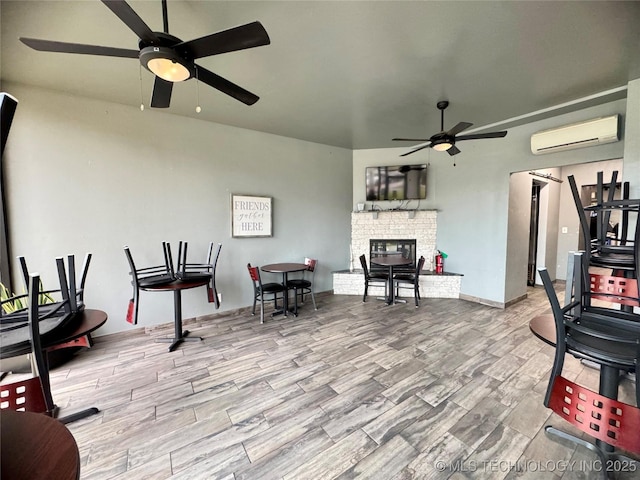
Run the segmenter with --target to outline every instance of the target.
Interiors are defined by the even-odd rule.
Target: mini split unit
[[[611,116],[598,118],[543,131],[537,132],[531,136],[531,150],[533,154],[537,155],[556,152],[578,148],[603,144],[619,141],[619,115],[616,114]]]

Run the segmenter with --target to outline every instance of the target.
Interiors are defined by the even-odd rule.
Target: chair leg
[[[603,480],[607,480],[607,470],[605,466],[608,465],[607,458],[603,451],[595,445],[583,439],[558,429],[550,425],[545,427],[545,433],[550,437],[555,437],[569,441],[582,446],[597,454],[603,467],[601,471],[601,477]]]
[[[261,295],[260,306],[260,323],[263,324],[264,322],[264,301]]]
[[[255,315],[256,305],[257,300],[257,296],[254,296],[254,300],[253,304],[252,315]]]
[[[414,289],[415,305],[417,309],[419,305],[420,294],[419,296],[419,287],[416,285]]]
[[[364,293],[363,298],[363,303],[367,301],[366,300],[368,289],[368,282],[365,281]]]
[[[310,292],[312,297],[312,301],[314,306],[314,310],[318,310],[317,309],[314,293],[313,289],[311,289]]]

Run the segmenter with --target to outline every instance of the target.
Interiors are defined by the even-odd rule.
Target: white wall
[[[540,169],[623,157],[624,142],[620,142],[535,157],[530,151],[530,135],[540,130],[616,113],[624,115],[627,103],[625,99],[509,129],[507,138],[491,140],[470,141],[459,144],[462,153],[455,157],[425,149],[407,158],[399,158],[400,154],[408,151],[411,147],[353,151],[353,204],[364,201],[364,167],[372,165],[412,163],[429,163],[427,200],[421,202],[420,208],[438,209],[437,247],[448,254],[447,269],[464,274],[460,294],[500,303],[511,301],[505,286],[522,282],[521,272],[506,268],[513,263],[508,256],[507,239],[509,200],[509,173],[533,169]],[[393,202],[378,202],[384,209],[387,203],[393,207]],[[509,256],[518,250],[509,249]],[[453,158],[458,166],[453,167]]]
[[[319,259],[315,291],[332,290],[332,271],[348,266],[352,180],[351,151],[172,115],[167,113],[79,98],[7,83],[3,87],[20,100],[5,154],[10,231],[13,256],[25,255],[31,270],[40,272],[46,287],[56,282],[54,257],[73,253],[81,258],[89,251],[95,254],[87,283],[86,304],[106,311],[110,318],[99,334],[131,329],[124,321],[131,288],[123,246],[128,244],[138,266],[162,262],[161,241],[189,241],[190,260],[204,260],[209,241],[223,243],[217,278],[218,287],[223,296],[222,310],[251,305],[253,292],[245,265],[284,261],[301,261],[307,256]],[[230,238],[230,193],[272,196],[273,200],[273,238]],[[142,292],[139,326],[171,322],[174,314],[170,294]],[[214,312],[202,288],[183,293],[183,316],[187,318]]]
[[[507,250],[507,270],[513,280],[505,284],[505,298],[511,300],[519,298],[526,294],[527,281],[529,237],[531,211],[531,196],[532,186],[534,181],[542,183],[539,199],[538,239],[536,265],[536,269],[546,267],[550,269],[550,275],[554,277],[557,249],[558,225],[558,212],[560,197],[561,183],[539,177],[530,175],[528,171],[511,174],[510,179]],[[537,169],[534,172],[560,179],[561,169],[555,168]],[[536,272],[536,283],[541,284],[540,278]]]

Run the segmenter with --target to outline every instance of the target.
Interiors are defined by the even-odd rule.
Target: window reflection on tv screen
[[[399,200],[426,199],[427,164],[421,164],[419,165],[387,166],[373,167],[366,167],[366,201]]]

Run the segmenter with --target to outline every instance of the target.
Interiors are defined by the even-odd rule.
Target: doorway
[[[539,219],[540,215],[540,195],[542,183],[535,180],[532,183],[531,195],[530,212],[529,245],[528,256],[527,283],[528,286],[535,286],[537,258],[538,254]]]

